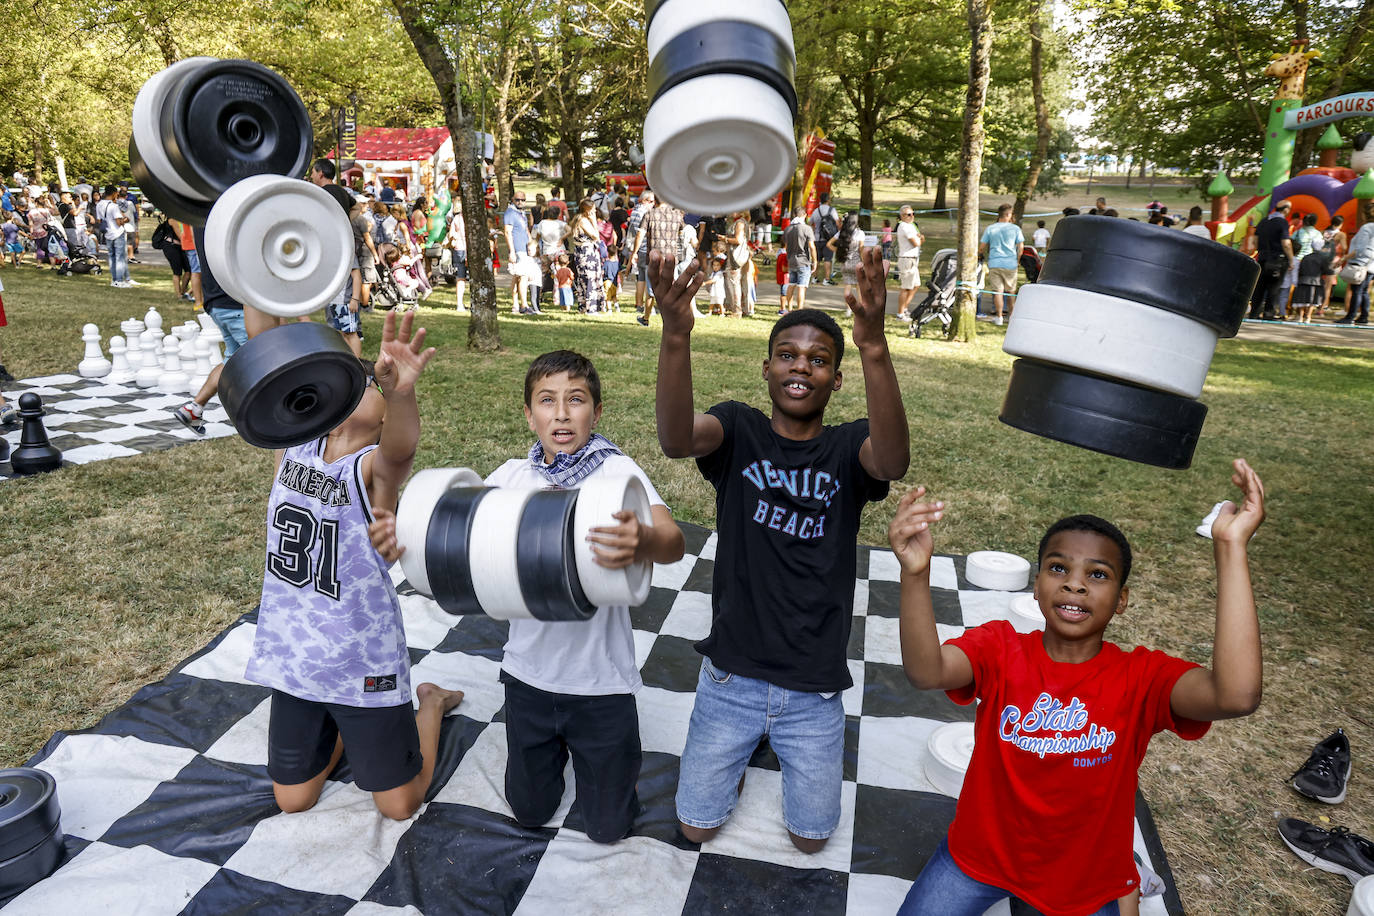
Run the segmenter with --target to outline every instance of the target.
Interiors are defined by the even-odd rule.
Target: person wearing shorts
[[[1012,221],[1013,208],[1012,204],[1002,204],[998,210],[998,220],[984,231],[980,241],[979,251],[986,259],[988,268],[986,282],[987,289],[992,292],[996,315],[995,324],[1003,325],[1004,299],[1016,292],[1019,258],[1025,246],[1025,238],[1020,226]]]
[[[814,232],[806,220],[804,208],[797,208],[794,212],[792,221],[784,232],[782,241],[788,262],[786,310],[797,310],[805,307],[805,297],[817,259],[817,255]]]
[[[360,318],[362,279],[361,270],[355,257],[349,276],[334,299],[326,308],[326,320],[329,325],[339,331],[355,356],[361,357],[361,322]]]
[[[921,250],[924,237],[914,219],[914,212],[910,206],[903,206],[899,212],[899,222],[895,232],[897,247],[897,264],[900,289],[898,304],[898,319],[909,320],[909,305],[920,285],[919,267]]]

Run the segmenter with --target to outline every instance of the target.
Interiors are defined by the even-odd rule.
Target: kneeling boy
[[[642,685],[635,659],[630,610],[625,606],[601,608],[587,621],[546,622],[532,619],[511,621],[502,664],[508,758],[505,779],[506,798],[517,821],[524,827],[540,827],[554,817],[564,791],[564,768],[571,755],[577,795],[587,835],[596,843],[612,843],[627,835],[639,808],[636,787],[642,757],[635,695]],[[485,479],[488,486],[573,489],[598,476],[636,476],[644,485],[652,507],[652,523],[644,526],[631,511],[616,513],[613,525],[592,530],[593,550],[602,566],[616,570],[638,561],[673,563],[683,556],[685,539],[643,470],[608,439],[594,432],[602,413],[600,378],[592,362],[579,354],[564,349],[536,357],[526,373],[524,394],[526,419],[536,439],[526,456],[508,460]],[[372,530],[373,542],[389,562],[399,557],[393,515],[380,513]]]
[[[901,565],[900,639],[906,676],[917,688],[945,690],[957,704],[981,700],[976,713],[974,750],[949,834],[913,885],[899,913],[976,916],[1000,899],[1014,895],[1049,916],[1108,916],[1135,911],[1139,877],[1132,853],[1137,770],[1153,734],[1169,729],[1188,741],[1203,737],[1211,721],[1248,715],[1258,707],[1261,690],[1261,644],[1247,557],[1247,543],[1264,518],[1264,490],[1257,474],[1242,460],[1235,461],[1232,479],[1245,495],[1240,509],[1227,502],[1212,527],[1218,581],[1212,670],[1144,647],[1127,652],[1102,638],[1108,623],[1126,608],[1132,556],[1128,541],[1115,526],[1093,515],[1070,516],[1053,524],[1041,540],[1034,594],[1046,621],[1045,631],[1019,635],[1005,620],[976,626],[941,646],[934,618],[930,588],[931,526],[945,514],[943,502],[920,502],[923,487],[904,496],[888,536]]]
[[[463,694],[427,683],[418,686],[419,712],[412,713],[408,655],[399,602],[385,564],[369,542],[368,527],[374,512],[396,504],[399,488],[410,469],[420,432],[414,384],[435,351],[423,349],[424,329],[411,335],[413,316],[407,313],[397,334],[395,313],[386,316],[380,354],[373,371],[377,387],[369,387],[354,412],[325,438],[276,452],[275,477],[269,502],[266,569],[255,640],[245,677],[273,689],[267,763],[276,801],[285,813],[312,808],[345,747],[357,787],[371,793],[382,815],[405,820],[418,809],[431,782],[442,716],[461,701]]]

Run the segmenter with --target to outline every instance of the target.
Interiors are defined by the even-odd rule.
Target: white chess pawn
[[[203,335],[198,335],[191,343],[191,348],[194,354],[194,365],[191,369],[189,386],[192,394],[196,394],[205,383],[212,368],[210,360],[210,345]]]
[[[135,377],[127,358],[127,347],[125,338],[121,336],[112,336],[109,343],[112,365],[111,371],[106,377],[106,381],[113,384],[126,384],[133,381]]]
[[[160,370],[161,362],[161,334],[157,328],[148,327],[141,335],[141,345],[142,357],[144,365],[151,364],[155,369]]]
[[[101,349],[99,328],[94,324],[85,324],[82,330],[82,338],[85,343],[85,354],[78,366],[78,374],[86,378],[101,378],[109,374],[111,370],[111,362],[105,358]]]
[[[143,320],[147,328],[157,330],[160,335],[163,325],[163,321],[162,317],[155,307],[150,307]]]
[[[212,325],[209,330],[203,330],[198,339],[203,340],[207,343],[209,350],[209,357],[211,366],[223,364],[222,346],[223,338],[222,334],[217,326]]]
[[[121,330],[126,342],[127,361],[131,370],[136,372],[142,365],[142,351],[140,338],[146,327],[141,320],[132,318],[121,323]]]
[[[150,389],[155,387],[162,372],[160,362],[151,349],[145,347],[142,353],[143,362],[135,374],[135,384],[141,388]]]
[[[167,335],[163,341],[163,364],[162,371],[157,378],[155,387],[162,391],[170,393],[189,393],[189,375],[183,370],[180,358],[177,338],[173,335]]]

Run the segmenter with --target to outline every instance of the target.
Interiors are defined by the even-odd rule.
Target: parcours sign
[[[1374,92],[1361,92],[1331,98],[1304,107],[1291,109],[1285,113],[1284,128],[1294,130],[1317,126],[1352,117],[1374,117]]]

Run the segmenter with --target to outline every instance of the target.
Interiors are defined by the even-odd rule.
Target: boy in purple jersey
[[[409,661],[398,599],[385,564],[367,537],[375,508],[395,509],[400,485],[410,471],[420,432],[414,384],[435,351],[423,348],[425,329],[412,333],[413,314],[405,314],[398,331],[395,313],[388,313],[373,373],[377,386],[368,388],[355,411],[325,438],[277,452],[275,480],[269,501],[266,570],[254,645],[245,677],[273,689],[267,762],[276,800],[283,812],[302,812],[314,805],[346,746],[356,786],[372,793],[379,812],[400,821],[417,811],[431,783],[441,720],[464,696],[427,682],[418,686],[419,711],[412,714]]]
[[[499,677],[505,688],[505,731],[508,751],[504,790],[516,822],[528,828],[542,827],[554,817],[564,793],[564,769],[570,757],[584,832],[595,843],[612,843],[628,835],[639,810],[636,786],[643,758],[635,693],[642,687],[628,606],[602,606],[586,621],[511,620]],[[536,438],[527,452],[504,463],[484,480],[489,487],[574,489],[600,476],[636,476],[645,487],[651,507],[651,524],[641,523],[632,511],[620,511],[589,533],[598,564],[614,570],[640,560],[673,564],[684,555],[684,538],[671,513],[641,468],[595,429],[602,415],[601,382],[592,362],[578,353],[560,349],[535,358],[525,377],[525,417]],[[371,530],[374,545],[389,562],[400,556],[392,513],[379,510]]]

